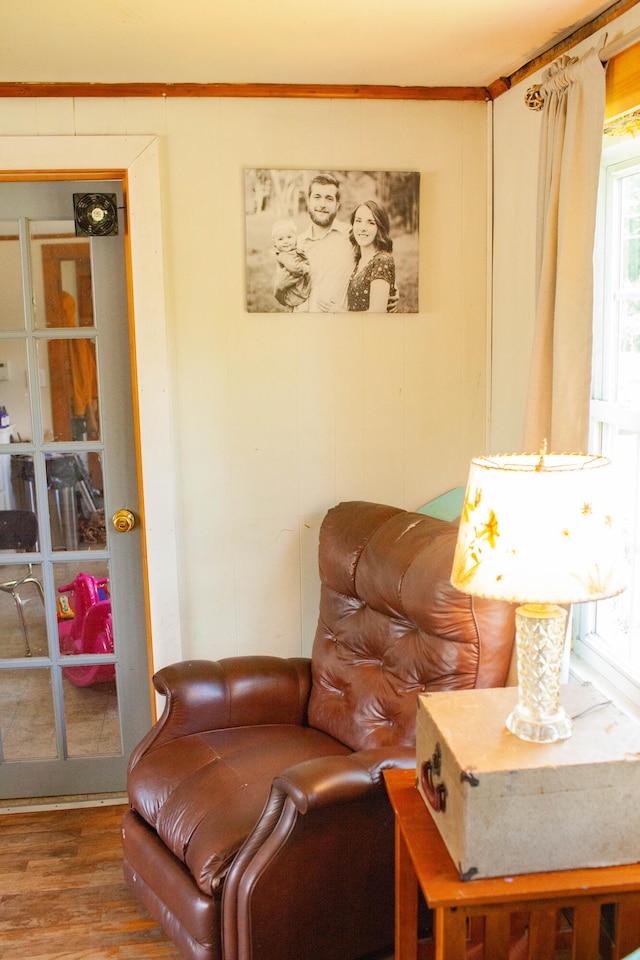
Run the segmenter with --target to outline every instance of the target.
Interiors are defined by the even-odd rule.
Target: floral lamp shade
[[[509,601],[569,604],[611,597],[626,587],[626,570],[623,560],[621,534],[615,522],[610,461],[604,457],[575,454],[521,454],[473,459],[471,464],[452,573],[452,582],[465,593]]]
[[[518,704],[506,720],[507,730],[522,739],[542,743],[568,738],[572,731],[572,721],[560,704],[561,672],[566,633],[567,612],[563,605],[606,598],[621,592],[626,587],[626,567],[623,560],[622,539],[612,513],[614,502],[610,461],[603,457],[574,454],[542,454],[509,455],[474,459],[471,464],[451,576],[454,586],[467,594],[520,603],[515,615],[518,671]]]

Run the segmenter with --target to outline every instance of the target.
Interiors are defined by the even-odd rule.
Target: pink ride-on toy
[[[57,588],[60,595],[58,625],[60,652],[64,655],[99,654],[112,654],[114,650],[112,618],[107,579],[98,579],[81,571],[71,584]],[[63,673],[75,686],[86,686],[112,680],[115,675],[114,664],[78,665],[63,668]]]

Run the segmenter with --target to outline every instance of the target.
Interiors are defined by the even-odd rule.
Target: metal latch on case
[[[438,812],[444,812],[446,807],[447,788],[444,783],[434,784],[434,777],[440,776],[441,766],[441,751],[439,743],[436,743],[435,749],[431,758],[422,763],[420,771],[421,784],[427,799],[433,809]]]

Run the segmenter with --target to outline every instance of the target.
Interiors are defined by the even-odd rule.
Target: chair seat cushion
[[[352,750],[328,735],[312,728],[284,724],[232,728],[191,735],[159,746],[145,754],[130,772],[128,782],[129,799],[132,807],[150,825],[175,856],[186,865],[202,892],[210,895],[220,882],[234,856],[256,823],[267,800],[273,778],[294,764],[317,757],[350,754]]]

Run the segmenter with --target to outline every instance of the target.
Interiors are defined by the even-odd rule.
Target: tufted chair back
[[[514,605],[471,597],[457,591],[449,582],[457,533],[456,524],[385,505],[355,501],[342,503],[329,511],[321,527],[319,549],[321,588],[319,620],[312,653],[313,686],[309,703],[309,723],[355,750],[394,745],[414,746],[417,696],[424,691],[503,686],[507,678],[515,634]]]

